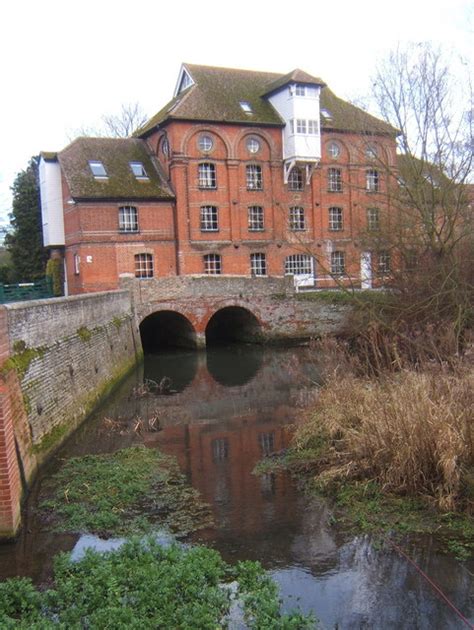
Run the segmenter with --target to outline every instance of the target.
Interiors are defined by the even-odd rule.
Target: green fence
[[[0,284],[0,304],[11,302],[14,302],[47,298],[54,297],[53,292],[52,279],[48,277],[31,283],[7,284]]]

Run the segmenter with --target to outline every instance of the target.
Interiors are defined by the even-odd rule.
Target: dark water
[[[310,501],[298,492],[285,474],[251,475],[255,463],[264,456],[285,448],[290,441],[292,424],[297,423],[305,409],[317,397],[318,367],[308,349],[266,349],[251,347],[236,347],[204,353],[180,352],[149,358],[72,438],[44,473],[46,477],[69,456],[110,451],[143,442],[176,456],[190,482],[213,507],[217,528],[201,533],[198,539],[219,549],[226,560],[253,559],[261,561],[279,583],[285,607],[298,606],[305,611],[314,611],[324,628],[403,628],[438,629],[467,627],[412,566],[391,548],[379,549],[367,537],[348,537],[332,526],[328,508],[323,501]],[[49,578],[52,556],[60,550],[72,550],[77,557],[86,546],[113,547],[118,541],[100,541],[91,536],[60,535],[43,532],[35,517],[35,501],[41,485],[40,479],[31,495],[22,536],[15,544],[0,546],[0,580],[13,575],[30,575],[41,583]],[[472,623],[474,619],[472,575],[474,566],[439,553],[434,539],[426,538],[406,543],[404,549],[437,584]],[[145,381],[161,384],[166,394],[132,395]]]

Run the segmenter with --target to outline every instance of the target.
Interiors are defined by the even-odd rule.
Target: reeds
[[[474,367],[466,362],[453,367],[430,363],[424,368],[418,364],[417,369],[403,367],[398,370],[385,371],[376,378],[361,375],[360,362],[351,359],[346,351],[341,351],[339,364],[327,378],[318,400],[307,420],[297,431],[294,440],[295,448],[306,448],[317,443],[324,443],[320,461],[315,462],[319,483],[324,485],[351,479],[375,480],[382,488],[395,493],[429,497],[442,511],[461,509],[474,512],[474,485],[472,481],[474,468]],[[330,362],[334,368],[337,363],[337,346],[328,344]]]

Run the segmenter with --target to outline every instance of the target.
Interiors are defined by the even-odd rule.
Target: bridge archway
[[[217,311],[209,320],[205,330],[206,342],[206,346],[222,345],[232,343],[258,343],[262,341],[261,325],[255,315],[245,308],[237,306],[227,306]]]
[[[155,312],[146,317],[140,324],[140,332],[143,349],[145,354],[154,353],[163,349],[180,348],[186,348],[195,349],[197,346],[195,329],[189,320],[183,315],[177,312],[169,310]]]

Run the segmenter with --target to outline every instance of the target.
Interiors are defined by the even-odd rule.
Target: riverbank
[[[282,468],[290,469],[304,484],[306,492],[323,494],[333,500],[337,522],[360,532],[436,533],[445,550],[463,560],[474,555],[474,525],[472,517],[474,510],[474,370],[471,365],[460,363],[453,367],[427,366],[423,372],[407,369],[370,378],[358,375],[345,366],[341,366],[328,376],[315,405],[304,414],[304,421],[298,426],[289,450],[283,457],[264,460],[257,468],[261,472]]]

